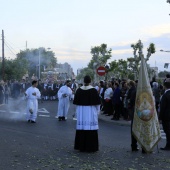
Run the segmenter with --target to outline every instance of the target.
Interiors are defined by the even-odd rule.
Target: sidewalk
[[[99,119],[100,120],[110,122],[114,124],[116,124],[122,126],[130,126],[131,125],[131,121],[127,121],[122,118],[120,118],[120,120],[115,121],[117,120],[112,120],[110,119],[114,116],[106,116],[105,114],[101,114],[103,113],[101,112],[98,117]],[[162,124],[160,124],[160,129],[164,129],[162,127]]]
[[[114,116],[107,116],[104,114],[102,114],[102,111],[99,115],[99,120],[107,121],[108,122],[113,122],[111,123],[123,126],[130,126],[131,125],[131,121],[127,121],[122,118],[119,119],[121,120],[112,120],[110,119]]]

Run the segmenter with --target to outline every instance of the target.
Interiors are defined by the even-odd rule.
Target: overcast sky
[[[16,53],[26,48],[26,40],[27,42],[27,47],[31,49],[40,47],[51,48],[55,53],[59,63],[69,62],[73,68],[75,73],[78,68],[86,67],[91,58],[90,49],[94,46],[98,46],[103,43],[107,44],[108,48],[112,48],[112,60],[119,59],[125,59],[133,56],[133,51],[130,45],[137,42],[140,38],[142,40],[144,47],[144,52],[146,55],[146,49],[150,43],[154,43],[156,47],[156,53],[152,55],[148,63],[152,66],[157,66],[160,70],[164,70],[164,62],[170,63],[170,53],[166,53],[160,52],[160,49],[166,50],[170,50],[170,4],[166,3],[166,0],[0,0],[1,7],[0,12],[0,28],[4,30],[6,43],[8,43],[8,48],[5,44],[5,58],[14,58]],[[2,44],[0,47],[0,52],[2,49]]]

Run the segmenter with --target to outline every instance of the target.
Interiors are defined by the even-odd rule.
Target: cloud
[[[59,63],[62,62],[60,63],[67,62],[76,62],[74,61],[85,62],[90,61],[92,56],[91,57],[90,51],[80,50],[74,48],[60,47],[61,48],[54,49],[55,55],[56,56]],[[81,67],[81,64],[80,65]]]
[[[124,49],[120,50],[112,50],[112,55],[123,54],[132,54],[133,52],[133,50],[131,49]]]
[[[153,37],[158,37],[164,34],[166,34],[170,32],[170,24],[168,23],[166,24],[157,25],[153,26],[147,27],[143,29],[141,29],[141,32],[146,35],[150,37],[152,36]]]

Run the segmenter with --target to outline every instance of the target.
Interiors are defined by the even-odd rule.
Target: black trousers
[[[131,108],[130,107],[129,112],[131,120],[131,147],[132,149],[136,149],[137,147],[137,141],[133,135],[132,132],[133,123],[134,115],[134,108],[135,107]]]
[[[166,147],[170,148],[170,121],[162,121],[162,123],[163,129],[166,135]]]
[[[113,115],[113,108],[112,101],[110,100],[107,102],[105,102],[105,110],[106,114],[111,115]]]
[[[131,147],[132,149],[136,149],[137,147],[137,141],[133,135],[132,133],[133,119],[131,121]]]
[[[114,118],[119,119],[120,117],[121,105],[119,104],[114,104],[114,109],[115,113],[114,114]]]

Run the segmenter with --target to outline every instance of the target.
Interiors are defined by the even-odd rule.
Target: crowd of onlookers
[[[107,116],[112,116],[111,120],[119,120],[121,116],[122,117],[126,120],[131,120],[132,116],[130,111],[131,107],[135,105],[136,89],[138,81],[113,79],[110,81],[101,81],[98,83],[91,84],[96,88],[97,92],[98,91],[101,101],[101,111]],[[8,104],[8,98],[11,97],[16,99],[19,97],[24,96],[25,90],[31,86],[31,81],[25,80],[24,79],[20,81],[14,80],[13,80],[5,82],[3,81],[0,82],[0,104],[4,104],[2,103]],[[48,100],[52,101],[54,100],[58,100],[57,94],[59,89],[63,86],[65,82],[64,81],[56,82],[52,82],[54,81],[48,82],[49,81],[42,82],[40,79],[38,82],[38,87],[36,87],[40,90],[41,94],[41,101],[44,101]],[[155,104],[157,112],[159,112],[159,107],[160,99],[161,95],[164,93],[163,85],[162,87],[163,81],[162,83],[158,83],[154,77],[151,82],[151,85],[155,99]],[[74,94],[79,86],[82,86],[82,84],[77,84],[74,79],[71,84],[71,88],[73,92],[73,96],[70,100],[74,98]],[[166,78],[170,78],[170,74],[167,74]]]
[[[136,97],[136,93],[138,81],[126,80],[114,80],[105,82],[100,80],[99,84],[94,85],[99,94],[101,101],[101,111],[107,116],[112,116],[111,120],[119,120],[121,116],[122,118],[126,120],[131,120],[133,116],[131,112],[131,108],[133,108],[135,104]],[[164,92],[163,83],[158,83],[156,79],[154,77],[150,83],[155,101],[155,105],[157,113],[159,112],[159,106],[161,97]],[[170,74],[166,74],[166,78],[170,78]]]

